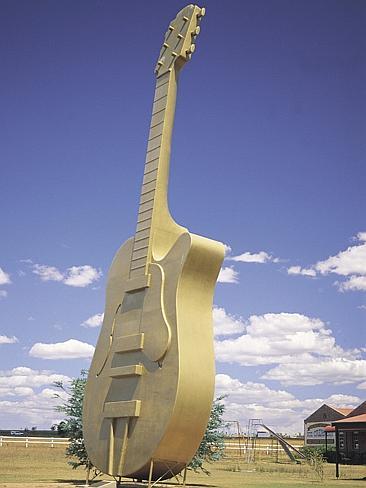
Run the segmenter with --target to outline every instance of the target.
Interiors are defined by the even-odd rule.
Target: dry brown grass
[[[81,470],[73,470],[67,463],[65,457],[65,446],[58,446],[53,448],[39,445],[31,446],[27,448],[20,446],[9,445],[0,447],[0,482],[29,482],[52,481],[85,480],[85,473]]]
[[[262,463],[248,464],[236,459],[226,459],[222,462],[216,463],[210,466],[211,476],[189,472],[187,479],[188,483],[205,487],[233,488],[308,488],[316,486],[328,488],[339,488],[343,487],[356,488],[361,487],[366,488],[366,480],[361,478],[366,477],[366,466],[341,466],[341,480],[335,480],[335,465],[325,465],[325,477],[324,482],[320,482],[310,467],[306,464],[296,465],[285,463]],[[0,488],[54,488],[59,487],[68,488],[83,484],[85,477],[85,473],[82,469],[74,470],[66,463],[63,446],[53,448],[38,445],[26,448],[18,446],[4,446],[0,448]]]

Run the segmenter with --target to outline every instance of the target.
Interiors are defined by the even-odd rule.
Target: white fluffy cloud
[[[263,379],[280,381],[283,385],[302,385],[307,386],[317,385],[325,383],[342,384],[349,384],[363,381],[366,376],[366,360],[360,359],[350,359],[338,357],[336,358],[318,358],[312,355],[305,364],[297,362],[278,365],[265,373],[262,377]]]
[[[245,325],[240,318],[236,318],[232,315],[227,313],[224,308],[216,307],[216,305],[213,309],[213,314],[214,332],[215,336],[223,336],[232,335],[244,332]]]
[[[18,342],[18,340],[15,336],[9,337],[4,335],[0,335],[0,344],[13,344]]]
[[[216,391],[218,396],[227,395],[229,396],[230,401],[243,404],[258,403],[266,404],[276,406],[287,406],[288,402],[292,402],[296,399],[292,394],[282,390],[272,390],[262,383],[250,382],[243,383],[237,379],[233,379],[229,375],[223,374],[216,374]]]
[[[293,266],[287,269],[288,274],[309,276],[314,277],[317,273],[321,275],[335,274],[348,278],[343,281],[336,281],[335,283],[338,287],[340,291],[366,291],[366,232],[359,232],[355,238],[356,244],[351,246],[335,255],[331,256],[324,260],[319,261],[314,265],[309,268],[302,268],[299,266]]]
[[[238,283],[239,281],[239,273],[231,267],[222,267],[220,271],[217,282],[222,283]]]
[[[306,354],[310,354],[315,350],[324,354],[329,354],[334,350],[335,340],[325,325],[321,320],[310,318],[301,314],[283,313],[274,314],[270,313],[259,316],[253,315],[247,320],[245,334],[233,339],[227,339],[216,343],[217,360],[227,362],[235,362],[247,366],[254,365],[279,363],[284,361],[291,362],[292,356],[297,357]]]
[[[230,256],[225,259],[230,260],[231,260],[239,262],[252,263],[266,263],[272,261],[277,262],[278,260],[277,258],[273,258],[271,255],[264,251],[259,251],[261,252],[254,253],[246,252],[236,256]]]
[[[4,285],[12,283],[11,282],[10,277],[11,276],[7,273],[0,267],[0,285]]]
[[[299,266],[291,266],[291,267],[287,269],[288,274],[291,275],[301,275],[314,277],[316,276],[316,272],[314,269],[310,268],[302,268]]]
[[[225,374],[218,374],[216,377],[216,396],[228,395],[223,401],[226,407],[225,414],[225,419],[239,421],[243,429],[247,425],[250,418],[262,419],[264,424],[278,432],[294,433],[303,431],[303,422],[306,417],[318,408],[324,403],[337,407],[348,407],[352,408],[361,403],[361,399],[356,396],[337,394],[332,395],[326,398],[308,398],[298,399],[293,394],[283,390],[277,390],[269,388],[264,383],[248,382],[242,382]]]
[[[339,282],[335,283],[339,286],[340,291],[366,291],[366,275],[364,276],[352,276],[345,281],[343,282]]]
[[[81,324],[81,326],[88,328],[93,328],[101,326],[103,321],[104,315],[103,313],[99,313],[90,317]]]
[[[11,276],[7,273],[0,267],[0,286],[10,284],[11,282],[10,277]],[[2,298],[6,298],[8,294],[9,293],[5,290],[0,290],[0,299]]]
[[[52,387],[55,381],[60,381],[67,385],[71,380],[68,376],[58,374],[54,372],[42,370],[33,370],[27,367],[18,367],[11,370],[0,372],[0,422],[3,428],[19,428],[36,425],[40,428],[49,428],[53,422],[61,421],[61,415],[55,412],[55,407],[60,404],[60,398],[55,398],[55,393],[60,394],[61,398],[64,397],[64,393]]]
[[[360,232],[356,238],[358,244],[349,247],[344,251],[339,252],[336,256],[331,256],[327,259],[323,261],[319,261],[315,266],[318,272],[324,275],[325,274],[333,273],[341,276],[348,277],[344,282],[336,282],[340,291],[366,291],[366,232]]]
[[[270,313],[259,316],[253,315],[244,324],[245,331],[237,337],[215,341],[216,357],[219,362],[236,363],[245,366],[267,365],[272,367],[262,375],[262,379],[276,380],[284,384],[310,385],[327,383],[340,384],[361,382],[366,376],[366,361],[362,359],[362,351],[357,349],[346,350],[337,345],[331,330],[319,318],[311,318],[301,314],[291,313]]]
[[[62,272],[57,268],[53,266],[33,264],[32,269],[34,274],[38,275],[42,281],[52,281],[61,282],[68,286],[79,287],[86,287],[99,279],[102,275],[101,271],[89,265],[75,266],[70,267],[64,272]]]
[[[224,244],[225,254],[225,256],[229,255],[231,251],[232,250],[230,246],[226,244]]]
[[[47,343],[49,344],[41,343],[37,343],[33,345],[29,352],[30,356],[44,359],[50,359],[54,360],[61,359],[90,358],[94,352],[94,347],[91,345],[74,339],[70,339],[60,343]]]
[[[89,265],[85,265],[83,266],[74,266],[68,269],[64,281],[63,281],[65,285],[77,287],[85,287],[98,280],[102,274],[101,271],[96,269]]]
[[[56,381],[66,382],[70,379],[67,376],[59,374],[46,370],[34,370],[28,367],[20,366],[7,371],[0,371],[0,388],[6,388],[27,387],[32,388],[41,387],[47,385],[52,385]]]
[[[366,232],[362,232],[357,235],[357,240],[360,244],[354,246],[350,246],[344,251],[339,252],[336,256],[331,256],[327,259],[323,261],[319,261],[315,266],[318,271],[323,274],[334,273],[344,276],[355,275],[366,275],[366,240],[365,238]]]
[[[64,277],[63,275],[56,267],[44,265],[34,264],[33,269],[33,273],[39,276],[42,281],[63,281]]]

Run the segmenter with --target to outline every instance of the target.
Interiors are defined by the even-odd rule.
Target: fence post
[[[3,439],[1,435],[0,440],[0,447],[2,447],[3,443]]]
[[[28,447],[28,437],[26,437],[25,446],[27,449]]]
[[[54,438],[51,438],[51,448],[55,447],[54,446]]]

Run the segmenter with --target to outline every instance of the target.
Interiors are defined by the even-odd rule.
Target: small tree
[[[303,446],[302,450],[309,464],[312,468],[320,481],[323,481],[324,477],[324,464],[326,460],[324,456],[325,450],[325,446],[321,445],[319,446]]]
[[[189,466],[189,467],[195,471],[201,470],[208,475],[211,473],[203,466],[204,462],[211,463],[217,461],[222,458],[224,451],[224,436],[223,429],[225,425],[225,421],[223,420],[223,416],[225,409],[225,405],[220,401],[225,397],[221,396],[214,400],[209,420],[206,431],[199,447]]]
[[[61,422],[58,427],[59,432],[69,437],[70,442],[66,450],[66,456],[72,459],[68,463],[75,469],[83,465],[86,470],[86,480],[88,484],[90,470],[94,467],[88,457],[83,438],[82,423],[82,409],[84,394],[87,378],[87,371],[82,370],[79,378],[73,379],[69,387],[66,387],[61,381],[55,382],[55,386],[59,388],[67,394],[67,398],[62,405],[56,407],[56,411],[63,412],[66,416],[65,420]],[[95,468],[95,477],[98,473]],[[61,395],[57,395],[58,398],[62,398]]]

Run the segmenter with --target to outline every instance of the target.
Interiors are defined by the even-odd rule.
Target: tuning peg
[[[191,44],[190,48],[186,51],[187,55],[188,55],[188,59],[190,59],[191,54],[195,51],[195,44]]]
[[[197,36],[200,32],[200,26],[197,26],[195,30],[193,31],[191,35],[193,36],[191,37],[193,37]]]
[[[204,7],[203,7],[197,15],[198,19],[199,18],[204,16],[206,11]]]

